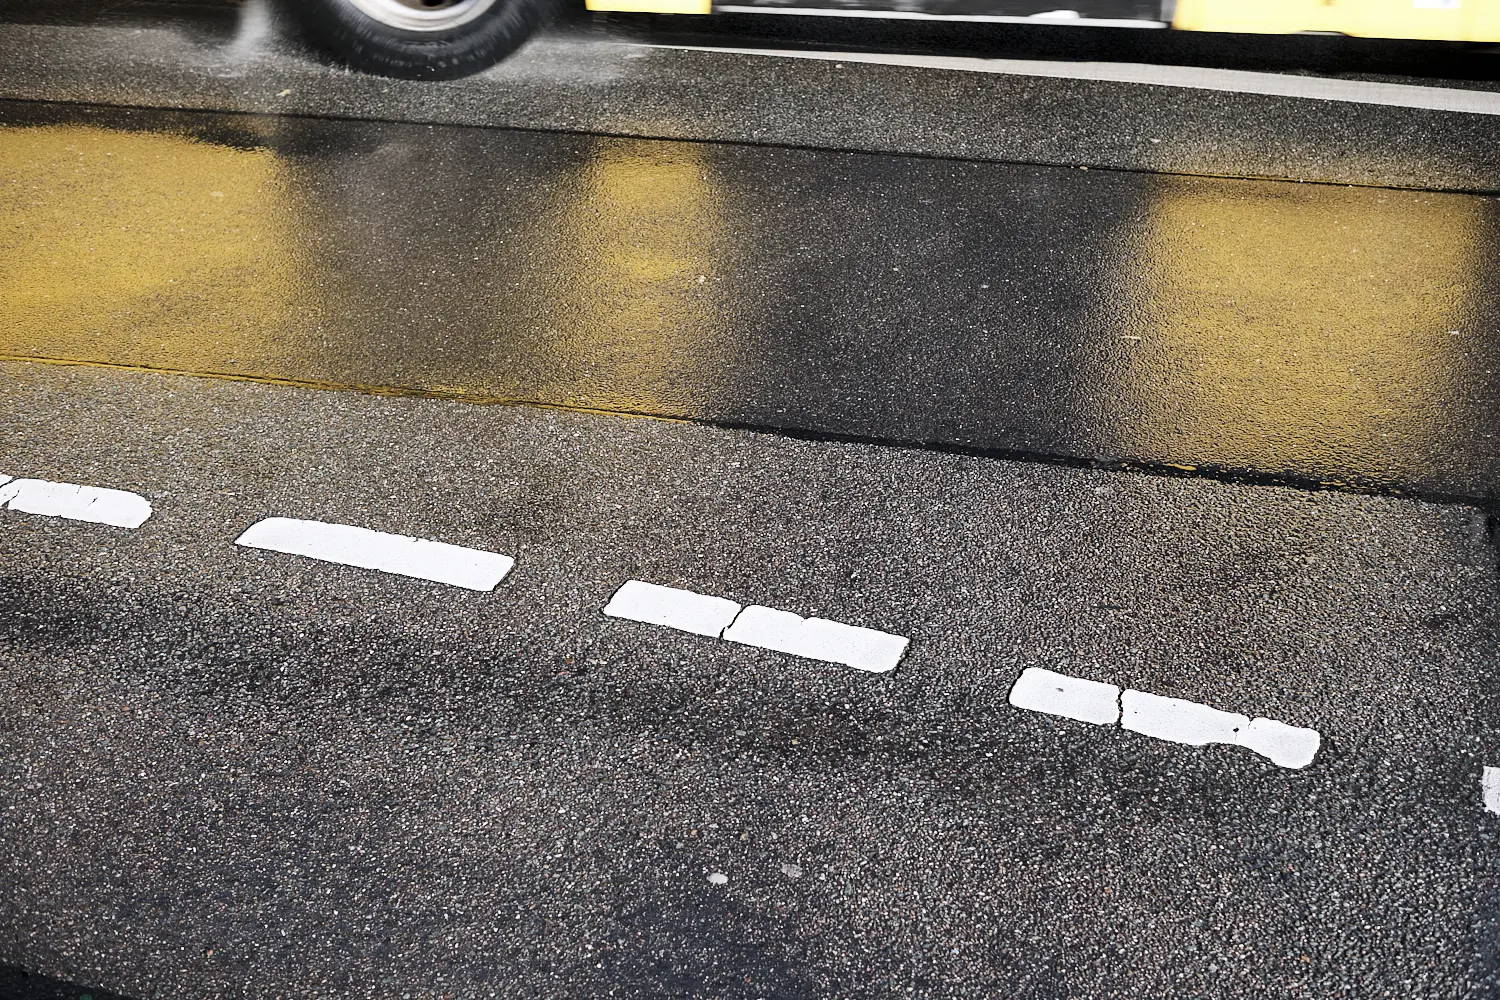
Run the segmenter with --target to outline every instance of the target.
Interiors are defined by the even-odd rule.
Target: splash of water
[[[239,19],[235,38],[224,50],[226,56],[234,63],[247,61],[262,51],[273,30],[273,19],[270,0],[243,0],[239,7]]]

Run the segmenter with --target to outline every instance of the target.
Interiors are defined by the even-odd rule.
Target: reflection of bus
[[[706,0],[584,0],[589,10],[703,15],[724,12],[1137,27],[1244,33],[1322,32],[1367,37],[1462,41],[1500,42],[1500,0],[738,0],[729,4]],[[369,72],[420,78],[452,78],[475,72],[499,61],[524,42],[538,22],[545,0],[283,0],[283,7],[314,41],[343,61]]]

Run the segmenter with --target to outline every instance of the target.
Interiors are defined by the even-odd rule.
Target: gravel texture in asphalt
[[[1500,760],[1495,729],[1496,566],[1483,516],[1459,506],[1031,465],[878,446],[804,441],[685,424],[51,366],[6,364],[0,386],[0,471],[139,491],[157,512],[135,532],[0,511],[0,960],[133,996],[548,996],[1479,997],[1496,989],[1497,819],[1480,808],[1480,766]],[[1318,728],[1325,742],[1312,766],[1293,772],[1234,747],[1192,748],[1010,708],[1005,695],[1028,665]],[[631,577],[909,635],[912,650],[895,673],[879,676],[601,616],[613,590]],[[508,553],[518,567],[494,593],[483,594],[232,546],[245,526],[271,515],[327,519]]]
[[[830,43],[775,19],[563,23],[495,71],[449,85],[384,81],[334,69],[223,6],[0,2],[0,317],[0,474],[135,491],[155,513],[133,531],[0,509],[0,996],[28,1000],[537,997],[1500,998],[1500,818],[1482,808],[1482,768],[1500,765],[1495,415],[1495,199],[1500,170],[1492,117],[1170,88],[652,48],[743,29],[793,45]],[[1040,30],[966,37],[969,55],[1156,60],[1368,77],[1433,70],[1442,86],[1493,89],[1483,52],[1307,38],[1274,42]],[[1323,741],[1311,765],[1294,771],[1235,746],[1193,747],[1011,707],[1009,689],[1028,666],[1316,729]],[[877,675],[601,614],[631,578],[910,638],[899,668]],[[508,554],[516,569],[488,594],[233,545],[248,526],[272,516],[326,520]],[[1209,174],[1434,189],[1354,189],[1182,175]],[[868,25],[843,29],[872,49],[917,37]],[[1170,476],[1081,466],[1132,462]]]

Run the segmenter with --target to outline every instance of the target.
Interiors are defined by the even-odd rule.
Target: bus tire
[[[310,43],[353,69],[378,75],[411,79],[444,80],[459,78],[487,69],[510,54],[528,39],[541,19],[542,0],[284,0],[280,7]]]

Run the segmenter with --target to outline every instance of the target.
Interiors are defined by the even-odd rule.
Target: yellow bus
[[[1238,33],[1332,33],[1363,37],[1484,42],[1500,42],[1500,0],[1050,0],[826,0],[619,0],[583,0],[589,10],[707,16],[719,12],[919,19],[974,22],[1067,24]],[[349,65],[368,72],[414,78],[445,79],[466,75],[493,65],[521,45],[540,22],[545,0],[283,0],[282,8],[314,43]]]

